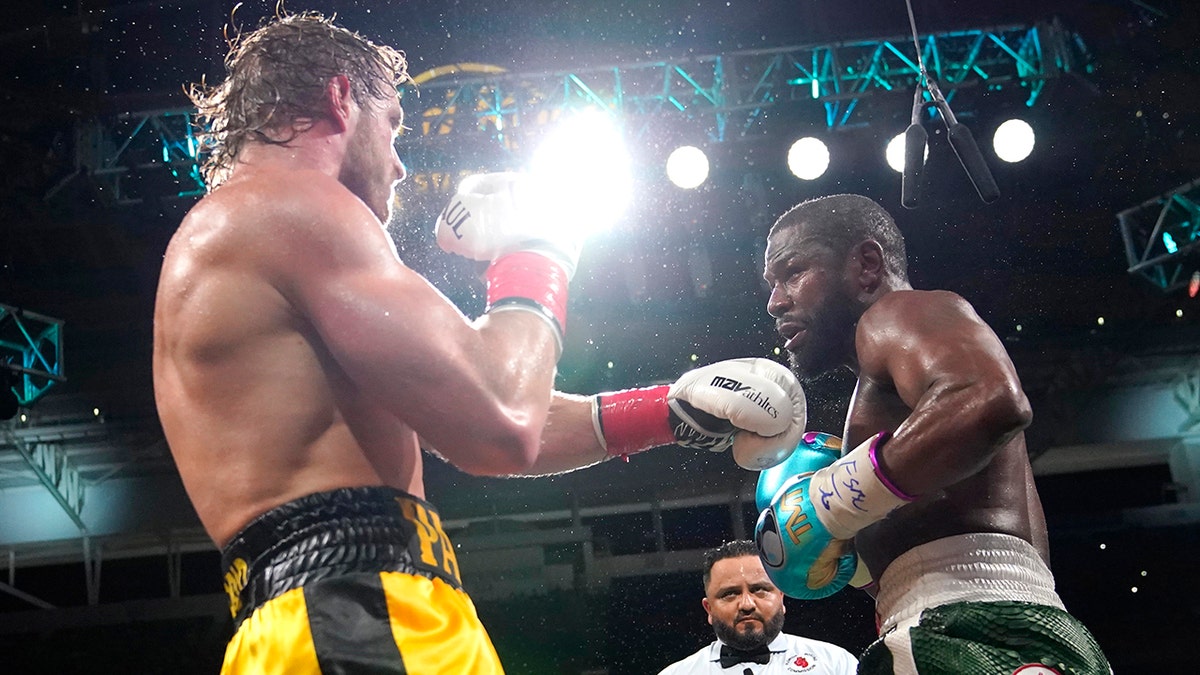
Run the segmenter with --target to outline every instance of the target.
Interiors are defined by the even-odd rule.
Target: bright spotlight
[[[828,167],[830,158],[829,152],[825,144],[817,138],[811,137],[806,137],[798,140],[789,149],[787,158],[788,166],[792,173],[799,178],[806,180],[813,180],[822,176]]]
[[[532,184],[538,193],[538,202],[552,218],[557,218],[563,226],[576,225],[587,228],[589,234],[609,229],[621,216],[631,199],[632,191],[631,161],[620,131],[609,115],[599,110],[586,110],[566,119],[547,135],[534,154],[530,167]],[[573,218],[573,223],[561,223],[565,217]]]
[[[905,140],[905,133],[901,133],[891,139],[887,145],[885,151],[885,157],[888,165],[897,172],[902,173],[904,166]],[[929,148],[927,142],[924,149],[924,159],[928,159]]]
[[[705,153],[700,149],[693,146],[682,146],[672,151],[667,160],[666,167],[667,176],[673,184],[682,189],[694,189],[705,181],[709,172],[709,161]]]
[[[1001,124],[995,132],[993,142],[995,151],[998,157],[1006,162],[1015,163],[1023,160],[1031,154],[1035,141],[1035,133],[1029,124],[1019,119],[1010,119]]]

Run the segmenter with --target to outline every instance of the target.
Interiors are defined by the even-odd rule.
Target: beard
[[[357,133],[350,140],[345,161],[339,176],[339,181],[356,196],[365,203],[375,216],[386,226],[391,220],[393,215],[392,210],[395,184],[384,179],[387,174],[386,166],[381,160],[377,153],[367,146],[365,134]]]
[[[385,228],[390,228],[395,217],[394,185],[388,189],[386,200],[380,210],[381,212],[375,213]]]
[[[372,175],[360,170],[364,167],[360,165],[356,168],[342,171],[341,181],[355,196],[359,197],[379,220],[385,225],[389,224],[393,216],[393,201],[394,185],[380,181],[378,177],[382,173],[376,172]]]
[[[782,630],[785,616],[783,611],[779,611],[769,619],[763,620],[763,628],[756,630],[748,630],[740,633],[735,625],[714,618],[712,625],[717,638],[725,644],[733,648],[745,651],[769,644],[779,635]]]
[[[845,364],[847,355],[853,354],[853,344],[857,319],[851,299],[839,295],[830,297],[813,312],[806,343],[798,350],[788,352],[788,360],[792,370],[801,381],[807,384]]]

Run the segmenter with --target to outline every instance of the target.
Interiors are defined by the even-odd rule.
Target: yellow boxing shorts
[[[495,650],[460,582],[456,558],[433,505],[400,491],[379,486],[336,490],[305,496],[264,513],[236,536],[224,550],[225,585],[237,629],[226,650],[222,673],[287,674],[326,673],[503,674]]]

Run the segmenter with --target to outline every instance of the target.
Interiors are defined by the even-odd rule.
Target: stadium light
[[[993,138],[993,146],[998,158],[1011,163],[1019,162],[1027,158],[1032,152],[1035,142],[1035,135],[1031,126],[1022,120],[1013,118],[1006,121],[997,128]]]
[[[885,151],[885,156],[888,166],[899,173],[903,172],[905,145],[905,133],[902,132],[891,139],[887,145]],[[927,142],[924,149],[924,158],[928,160],[929,148]]]
[[[830,157],[828,149],[824,143],[815,137],[804,137],[794,142],[788,151],[787,160],[788,166],[792,173],[803,180],[814,180],[824,174],[829,165]]]
[[[672,151],[667,160],[666,165],[667,176],[673,184],[682,189],[693,189],[704,183],[708,176],[710,167],[707,155],[699,148],[692,146],[682,146]]]
[[[539,203],[561,219],[561,214],[587,215],[576,223],[592,234],[610,229],[624,212],[632,198],[632,177],[631,160],[620,131],[611,116],[602,111],[591,109],[576,114],[564,120],[546,136],[533,155],[530,166],[530,174],[539,193]]]

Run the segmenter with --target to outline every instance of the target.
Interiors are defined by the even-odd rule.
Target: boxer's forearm
[[[594,429],[591,397],[578,396],[555,391],[553,395],[546,424],[543,429],[539,453],[532,465],[523,475],[536,476],[567,472],[598,463],[609,457],[597,438]]]
[[[589,397],[553,392],[549,412],[541,436],[538,455],[521,475],[541,475],[565,472],[598,463],[608,457],[624,457],[664,445],[719,451],[733,446],[736,461],[745,468],[761,469],[778,463],[793,451],[806,423],[806,406],[802,389],[792,374],[782,365],[759,357],[725,360],[686,372],[675,383],[603,393]]]

